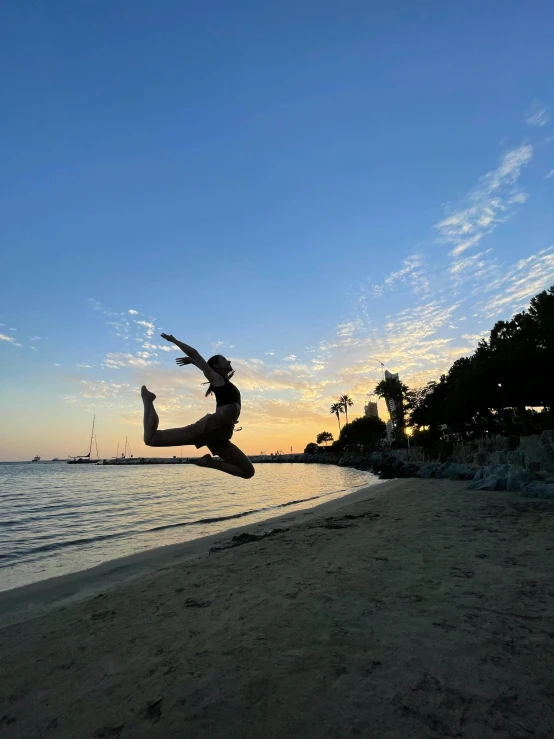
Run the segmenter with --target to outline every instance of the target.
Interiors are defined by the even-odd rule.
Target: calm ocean
[[[63,462],[41,462],[37,463],[0,463],[0,591],[60,575],[89,568],[108,560],[169,544],[191,540],[238,526],[240,518],[246,524],[315,505],[344,495],[358,488],[380,482],[373,474],[357,470],[317,464],[259,464],[252,480],[244,480],[190,465],[108,466],[94,465],[69,465]]]

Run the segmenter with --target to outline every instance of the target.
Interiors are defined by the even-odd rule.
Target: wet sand
[[[117,737],[126,738],[331,737],[492,737],[554,737],[554,503],[511,494],[471,491],[464,482],[411,479],[387,482],[318,507],[192,543],[166,547],[80,573],[0,595],[0,609],[5,625],[0,631],[0,735],[8,737]]]

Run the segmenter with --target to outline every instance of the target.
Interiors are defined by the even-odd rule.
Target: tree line
[[[415,440],[452,433],[460,438],[476,438],[488,433],[498,433],[506,435],[525,435],[554,427],[554,285],[532,298],[528,309],[516,314],[508,321],[497,321],[486,339],[480,340],[473,354],[457,359],[439,380],[430,382],[422,388],[411,389],[402,383],[385,380],[377,385],[375,392],[382,397],[388,396],[395,399],[396,412],[392,417],[397,442],[401,439],[408,424],[414,432]]]
[[[348,423],[348,408],[353,406],[353,401],[348,395],[344,394],[330,408],[330,413],[336,416],[339,428],[339,437],[335,441],[332,433],[325,431],[318,434],[316,438],[316,443],[312,442],[307,445],[304,451],[308,453],[316,453],[319,449],[319,444],[324,443],[327,448],[328,442],[333,442],[329,450],[334,452],[345,451],[370,451],[378,448],[386,428],[384,422],[378,418],[362,417]],[[344,413],[346,419],[345,423],[341,428],[340,416]]]
[[[508,321],[497,321],[486,339],[480,340],[473,354],[457,359],[445,374],[421,388],[411,389],[397,378],[386,378],[377,384],[374,393],[387,401],[392,421],[392,442],[395,447],[405,445],[407,427],[414,435],[414,443],[428,443],[450,434],[462,439],[478,438],[490,432],[508,435],[525,435],[554,427],[554,285],[532,298],[528,309],[516,314]],[[333,441],[331,450],[366,450],[376,448],[384,438],[386,426],[379,418],[363,417],[348,423],[348,408],[354,403],[346,394],[330,407],[330,413],[336,416],[339,428],[339,437],[335,442],[330,432],[323,432],[317,436],[318,444]],[[341,428],[340,417],[344,412],[347,422]]]

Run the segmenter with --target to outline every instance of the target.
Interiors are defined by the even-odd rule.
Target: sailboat
[[[131,452],[131,448],[128,442],[128,438],[126,436],[124,450],[119,457],[119,442],[117,448],[116,455],[113,459],[117,462],[121,461],[125,461],[127,457],[127,449],[129,449],[130,458],[134,457]]]
[[[95,415],[93,421],[90,440],[89,451],[86,455],[69,456],[68,463],[71,464],[87,464],[96,463],[99,461],[98,457],[98,453],[97,442],[95,432]],[[93,439],[94,439],[96,451],[96,459],[91,458],[91,454]]]

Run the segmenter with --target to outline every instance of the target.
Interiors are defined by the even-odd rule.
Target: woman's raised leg
[[[153,447],[161,447],[191,445],[196,443],[206,429],[206,419],[210,418],[208,416],[195,423],[185,427],[161,430],[158,430],[159,418],[153,404],[156,395],[147,390],[146,386],[142,386],[141,393],[144,405],[144,441],[145,445]]]
[[[157,398],[155,394],[147,390],[146,386],[142,386],[141,391],[141,396],[143,401],[144,407],[143,426],[144,424],[144,443],[151,446],[150,442],[154,437],[157,431],[159,423],[159,418],[152,402]]]

